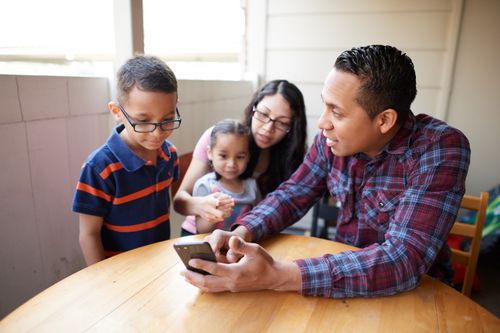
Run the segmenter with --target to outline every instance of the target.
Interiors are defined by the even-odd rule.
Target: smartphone
[[[201,259],[216,262],[216,258],[214,253],[209,243],[201,241],[195,241],[191,242],[178,243],[174,244],[174,248],[183,262],[187,269],[201,274],[208,275],[209,273],[205,271],[191,267],[188,263],[190,259],[196,258],[197,259]]]

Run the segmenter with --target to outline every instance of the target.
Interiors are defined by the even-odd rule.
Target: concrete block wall
[[[114,124],[106,106],[110,99],[109,81],[105,78],[0,75],[0,153],[2,157],[0,179],[0,318],[39,292],[85,266],[78,242],[78,218],[71,210],[74,188],[79,176],[82,163],[91,152],[105,142]],[[250,99],[253,88],[249,82],[197,81],[179,81],[179,107],[183,120],[182,127],[169,138],[178,148],[180,153],[191,151],[201,133],[217,120],[228,117],[241,118],[243,109]],[[179,237],[182,217],[172,213],[172,237]]]
[[[2,157],[0,179],[2,186],[0,190],[0,317],[39,291],[83,267],[83,261],[77,241],[78,225],[71,208],[73,190],[82,162],[89,153],[106,139],[109,129],[108,115],[105,107],[109,97],[108,80],[100,78],[47,77],[1,75],[0,80],[0,153]]]

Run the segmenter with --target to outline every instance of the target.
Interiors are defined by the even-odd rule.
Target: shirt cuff
[[[333,286],[332,270],[330,268],[331,263],[329,263],[327,259],[325,257],[300,259],[294,261],[299,267],[302,279],[302,288],[300,292],[301,294],[306,295],[326,297],[331,297],[334,289]]]

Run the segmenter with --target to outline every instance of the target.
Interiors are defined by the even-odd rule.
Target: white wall
[[[309,143],[317,131],[317,121],[323,107],[320,96],[323,81],[340,52],[355,46],[374,44],[391,44],[406,52],[413,60],[416,68],[418,95],[412,107],[414,113],[426,113],[446,121],[464,131],[471,141],[473,152],[467,191],[473,194],[500,183],[500,160],[498,156],[500,113],[493,103],[500,90],[498,58],[500,37],[500,1],[496,0],[382,0],[378,1],[366,0],[353,1],[331,0],[248,0],[247,5],[247,19],[249,26],[247,52],[247,70],[257,73],[263,81],[284,77],[297,84],[304,94],[307,109]]]
[[[72,195],[83,159],[107,137],[109,125],[105,109],[109,94],[107,79],[95,78],[8,76],[1,75],[0,80],[0,154],[2,158],[0,178],[0,279],[0,317],[41,290],[81,268],[83,261],[78,245],[77,222],[71,211]]]
[[[496,185],[500,184],[500,105],[499,101],[500,89],[500,0],[469,0],[465,2],[463,22],[460,35],[456,65],[448,114],[448,120],[454,126],[461,129],[469,139],[472,151],[472,157],[467,182],[467,192],[474,194],[487,190]]]
[[[2,158],[0,178],[0,287],[0,318],[37,293],[85,266],[78,243],[78,217],[71,210],[73,193],[83,162],[89,153],[104,143],[113,125],[106,106],[110,98],[108,80],[101,78],[14,76],[0,75],[0,154]],[[191,151],[199,135],[215,121],[226,117],[241,118],[242,111],[250,99],[253,87],[247,82],[199,81],[179,81],[180,112],[183,119],[182,127],[169,138],[178,148],[180,153]],[[172,213],[172,237],[179,237],[181,216]]]

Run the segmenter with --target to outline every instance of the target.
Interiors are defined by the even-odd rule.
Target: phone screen
[[[197,259],[201,259],[216,262],[216,258],[214,253],[209,243],[200,241],[198,242],[192,242],[178,243],[174,244],[174,248],[183,262],[187,269],[206,275],[210,274],[205,271],[191,267],[188,263],[190,259],[196,258]]]

